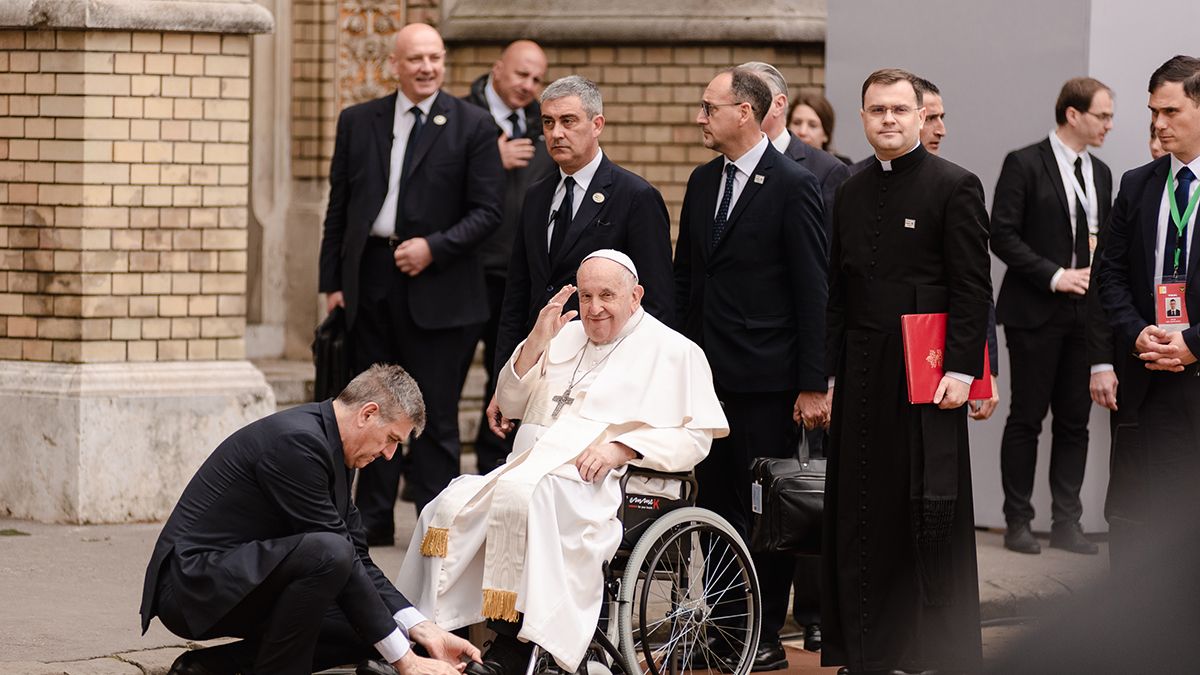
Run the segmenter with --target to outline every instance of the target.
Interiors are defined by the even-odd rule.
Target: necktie
[[[512,130],[512,134],[509,138],[519,138],[524,137],[525,131],[521,122],[520,117],[517,112],[514,112],[506,119],[510,122]]]
[[[724,232],[726,226],[733,193],[734,181],[737,170],[736,164],[728,163],[725,168],[725,183],[722,198],[713,224],[712,233],[712,246],[715,247],[719,242]]]
[[[1187,237],[1186,224],[1183,232],[1179,234],[1172,217],[1168,215],[1167,235],[1163,258],[1163,276],[1186,276],[1188,255],[1187,248]],[[1188,166],[1184,166],[1179,171],[1176,177],[1176,186],[1173,197],[1180,217],[1184,216],[1187,208],[1190,194],[1190,185],[1196,177]],[[1180,251],[1178,269],[1174,264],[1175,259],[1174,255],[1177,245]]]
[[[404,199],[407,183],[407,179],[412,159],[423,124],[422,118],[423,114],[419,107],[414,106],[408,111],[415,116],[413,125],[408,138],[402,162],[400,180],[398,188],[397,210],[395,230],[395,235],[399,237],[402,233],[401,226],[403,222]]]
[[[1074,268],[1084,268],[1090,266],[1090,247],[1089,243],[1090,235],[1088,225],[1088,215],[1081,199],[1076,194],[1075,205],[1075,213]],[[1082,157],[1077,157],[1074,163],[1074,174],[1079,186],[1086,190],[1082,170]]]
[[[567,176],[564,181],[564,197],[555,215],[554,225],[549,252],[549,256],[552,262],[557,259],[568,229],[572,222],[573,190],[575,183],[573,177]]]

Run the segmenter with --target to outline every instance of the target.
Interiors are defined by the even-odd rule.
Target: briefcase
[[[339,395],[351,378],[346,346],[347,332],[344,309],[338,305],[331,311],[323,322],[315,329],[312,350],[315,370],[314,389],[314,401],[320,402]]]
[[[802,431],[796,457],[784,458],[758,458],[753,461],[751,469],[754,482],[751,486],[753,525],[749,546],[753,553],[786,553],[796,555],[819,555],[821,550],[826,460],[810,458],[806,435]]]

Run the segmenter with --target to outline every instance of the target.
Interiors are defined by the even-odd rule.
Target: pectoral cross
[[[570,394],[572,387],[568,386],[561,395],[556,395],[551,398],[557,404],[551,415],[553,419],[557,419],[563,407],[571,405],[575,400]]]

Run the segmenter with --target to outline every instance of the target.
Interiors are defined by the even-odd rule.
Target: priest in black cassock
[[[889,69],[875,72],[864,82],[862,118],[867,137],[876,152],[870,166],[841,185],[835,204],[831,250],[827,353],[833,402],[824,527],[822,591],[823,665],[845,665],[848,673],[869,673],[894,669],[972,671],[980,669],[981,641],[966,403],[971,379],[984,376],[983,352],[991,296],[987,215],[981,183],[975,175],[928,152],[918,140],[926,112],[911,72]],[[948,312],[944,371],[932,404],[915,405],[908,403],[900,326],[901,314]]]

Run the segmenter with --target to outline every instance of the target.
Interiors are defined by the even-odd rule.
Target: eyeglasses
[[[700,107],[701,113],[706,117],[710,117],[717,108],[731,106],[737,106],[742,104],[738,102],[724,103],[709,103],[705,101],[700,101]]]
[[[904,105],[889,106],[875,105],[866,108],[866,113],[871,116],[877,118],[883,118],[890,112],[896,118],[906,117],[914,113],[916,109],[910,106]]]
[[[1084,110],[1085,114],[1091,115],[1096,118],[1103,123],[1108,123],[1114,120],[1114,116],[1112,113],[1102,113],[1098,114],[1091,111],[1085,111]]]

